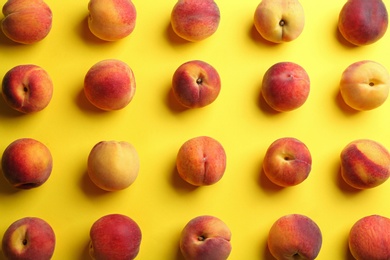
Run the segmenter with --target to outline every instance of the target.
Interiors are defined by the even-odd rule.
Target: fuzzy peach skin
[[[183,229],[180,238],[180,249],[183,255],[186,260],[202,260],[206,259],[211,260],[226,260],[229,256],[232,249],[231,242],[231,232],[228,226],[223,221],[216,217],[207,215],[206,215],[196,217],[189,221]]]
[[[341,77],[340,84],[340,94],[347,105],[356,110],[361,111],[372,110],[382,105],[388,98],[390,86],[390,75],[385,67],[377,62],[368,60],[364,60],[353,63],[346,68]]]
[[[14,141],[6,147],[3,153],[1,164],[4,177],[13,187],[21,189],[29,189],[38,187],[45,183],[51,175],[53,164],[53,159],[50,150],[43,143],[31,138],[22,138]]]
[[[274,183],[280,186],[285,187],[293,186],[301,183],[308,177],[311,170],[312,160],[311,153],[305,144],[296,138],[286,137],[275,140],[267,149],[263,162],[263,169],[266,176]]]
[[[388,15],[386,7],[382,0],[347,0],[339,13],[338,28],[342,36],[349,42],[358,46],[367,45],[376,42],[383,37],[387,30],[388,24]]]
[[[286,112],[294,110],[302,106],[306,101],[310,92],[310,79],[304,68],[297,64],[292,62],[280,62],[271,66],[266,72],[263,77],[261,93],[267,104],[273,109],[279,112]]]
[[[132,70],[125,62],[114,59],[108,59],[106,60],[102,60],[91,67],[86,74],[84,81],[84,92],[88,100],[96,107],[103,110],[109,111],[122,109],[128,105],[134,97],[136,89],[136,84],[134,75]]]
[[[352,227],[349,234],[348,241],[350,251],[353,257],[358,260],[373,259],[390,259],[390,219],[386,217],[378,215],[369,215],[358,220]]]
[[[43,0],[8,0],[3,6],[2,10],[4,17],[1,23],[1,28],[4,34],[10,39],[15,42],[25,44],[32,44],[42,40],[49,34],[52,26],[52,12],[49,6]]]
[[[359,139],[351,142],[345,146],[340,155],[341,163],[341,176],[349,185],[357,189],[366,189],[375,187],[381,185],[390,177],[390,153],[383,145],[375,141],[367,139]]]
[[[217,30],[219,25],[220,19],[220,11],[218,6],[214,0],[178,0],[172,10],[171,15],[171,25],[175,33],[182,38],[189,41],[194,42],[203,40],[209,37],[214,34]]]
[[[198,60],[193,60],[184,63],[178,67],[174,73],[172,80],[172,88],[174,96],[180,104],[187,108],[200,108],[209,105],[215,101],[219,95],[221,88],[221,79],[216,69],[206,62]]]
[[[5,75],[2,82],[2,95],[7,104],[13,109],[23,113],[29,113],[41,111],[49,105],[53,95],[53,83],[48,73],[42,68],[36,65],[27,64],[25,65],[18,65],[9,70]]]
[[[90,152],[88,158],[87,171],[89,176],[93,183],[94,183],[100,188],[107,191],[112,191],[123,190],[133,184],[137,177],[139,172],[140,164],[138,153],[132,144],[124,141],[101,141],[94,146]]]
[[[303,31],[305,23],[305,17],[304,10],[301,4],[298,0],[262,0],[255,10],[254,19],[254,23],[255,27],[261,36],[268,41],[276,43],[289,42],[296,39]]]
[[[176,164],[178,172],[181,178],[192,185],[197,186],[212,185],[219,181],[224,175],[226,167],[226,154],[222,145],[216,140],[207,136],[200,136],[188,140],[179,149],[176,160]]]
[[[135,259],[139,252],[142,239],[142,233],[140,228],[136,222],[128,216],[120,214],[110,214],[102,217],[95,221],[91,227],[90,232],[90,245],[89,252],[92,259],[97,260],[125,260],[123,259],[130,260]]]
[[[50,225],[43,219],[35,217],[24,217],[14,222],[8,227],[3,236],[2,243],[2,248],[3,254],[7,259],[18,260],[40,259],[41,260],[50,260],[54,254],[56,239],[54,231]]]
[[[136,8],[135,7],[131,0],[90,0],[88,6],[89,13],[88,20],[88,25],[91,32],[97,37],[103,40],[108,41],[116,41],[124,38],[131,34],[135,28],[137,16]]]
[[[268,247],[271,253],[276,259],[281,260],[305,259],[309,260],[315,259],[318,255],[322,246],[322,234],[320,228],[313,220],[306,216],[299,214],[289,214],[282,217],[275,221],[271,228],[270,228],[267,241]]]

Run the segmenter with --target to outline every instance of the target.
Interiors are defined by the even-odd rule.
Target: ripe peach
[[[262,0],[256,9],[254,16],[254,24],[256,29],[263,38],[271,42],[277,43],[288,42],[294,40],[302,33],[305,22],[304,10],[301,4],[298,0]]]
[[[199,136],[186,141],[180,148],[177,155],[176,164],[178,172],[181,178],[187,182],[195,186],[211,185],[219,181],[223,177],[226,167],[226,154],[222,145],[216,140],[207,136]]]
[[[52,156],[48,148],[42,143],[34,139],[28,138],[22,138],[14,141],[10,144],[7,147],[4,151],[2,157],[2,171],[6,180],[13,186],[20,189],[31,189],[40,186],[45,183],[51,174],[53,162]]]
[[[84,84],[84,92],[88,100],[96,107],[106,111],[115,110],[119,110],[127,106],[130,102],[135,94],[136,84],[133,72],[129,66],[122,61],[114,59],[107,59],[109,60],[104,60],[97,63],[90,68],[85,77]]]
[[[368,60],[364,60],[353,63],[346,68],[341,77],[340,84],[340,94],[347,105],[356,110],[362,111],[371,110],[380,106],[387,100],[390,87],[390,75],[384,66],[376,62]]]
[[[13,41],[24,44],[31,44],[40,41],[46,37],[50,31],[52,26],[52,12],[49,6],[43,0],[8,0],[4,5],[2,11],[4,15],[4,19],[2,20],[1,27],[4,34]]]
[[[232,248],[230,243],[231,237],[231,232],[228,226],[221,220],[213,216],[203,215],[205,216],[199,216],[194,218],[188,222],[182,231],[180,239],[180,249],[183,255],[186,260],[199,260],[203,259],[216,260],[226,260],[229,256]]]
[[[311,170],[312,158],[309,150],[304,143],[294,138],[287,137],[278,139],[271,144],[267,150],[266,154],[263,161],[263,167],[265,175],[274,183],[283,187],[287,187],[296,185],[304,181],[308,176]]]
[[[88,25],[91,32],[97,37],[103,40],[108,41],[115,41],[124,38],[132,33],[135,27],[136,23],[137,14],[136,9],[134,5],[131,0],[90,0],[88,6],[89,13],[88,20]]]
[[[115,191],[125,189],[134,183],[138,175],[139,169],[139,157],[137,152],[133,145],[127,142],[121,141],[122,142],[112,141],[101,141],[93,147],[89,155],[87,168],[89,177],[91,178],[92,182],[102,189],[108,191]]]
[[[348,0],[340,11],[338,23],[338,28],[342,36],[349,42],[358,46],[371,44],[377,41],[383,37],[388,27],[388,14],[385,5],[382,0]]]
[[[280,62],[273,65],[268,69],[263,77],[262,86],[262,94],[267,104],[273,109],[279,112],[287,112],[301,107],[306,101],[309,95],[310,89],[310,80],[308,75],[304,68],[295,63],[289,62]]]
[[[54,252],[56,241],[55,234],[51,226],[43,219],[35,217],[25,217],[14,222],[9,226],[4,234],[2,242],[2,250],[6,259],[12,259],[16,260],[21,259],[31,259],[50,260]]]
[[[173,76],[172,81],[172,87],[173,93],[179,103],[185,107],[190,108],[198,108],[206,106],[214,102],[220,93],[221,85],[220,77],[216,69],[206,62],[197,60],[193,60],[185,63],[178,67]]]
[[[390,154],[386,148],[381,144],[375,141],[367,139],[359,139],[351,142],[345,146],[340,155],[341,161],[341,174],[346,183],[357,189],[366,189],[375,187],[385,182],[390,176]]]
[[[25,113],[37,112],[43,110],[51,101],[53,93],[53,84],[51,78],[45,70],[38,66],[29,64],[27,65],[19,65],[9,70],[5,75],[2,82],[2,95],[7,104],[12,108],[20,112]]]
[[[216,32],[219,25],[220,19],[220,12],[218,7],[214,0],[178,0],[173,9],[171,13],[171,24],[174,31],[177,35],[186,40],[194,42],[203,40],[209,37]]]
[[[378,215],[371,215],[362,218],[357,221],[352,227],[350,231],[348,239],[350,252],[354,258],[358,260],[371,259],[390,259],[390,219],[386,217]]]
[[[139,252],[142,238],[142,233],[140,228],[134,220],[127,216],[120,214],[110,214],[102,217],[95,221],[91,227],[90,232],[90,256],[95,260],[101,260],[105,259],[116,260],[121,260],[125,259],[130,260],[135,259]]]
[[[313,220],[306,216],[298,214],[291,214],[280,217],[277,221],[276,220],[269,231],[268,240],[267,238],[268,247],[271,253],[275,258],[280,260],[295,259],[315,259],[319,254],[322,244],[322,236],[321,231],[317,224]]]

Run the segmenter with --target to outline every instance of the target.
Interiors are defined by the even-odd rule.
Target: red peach
[[[4,15],[4,19],[2,20],[1,27],[4,34],[10,39],[16,42],[24,44],[31,44],[40,41],[46,37],[50,31],[52,26],[52,12],[49,6],[43,0],[8,0],[4,5],[2,11]]]
[[[96,107],[106,111],[122,109],[129,104],[135,94],[136,84],[133,72],[129,66],[121,60],[109,59],[108,60],[104,60],[97,63],[90,68],[85,77],[84,84],[84,92],[88,100]]]
[[[195,186],[211,185],[219,181],[223,177],[226,167],[226,154],[222,145],[216,140],[207,136],[199,136],[186,141],[180,148],[177,155],[176,164],[178,172],[182,179]]]
[[[218,6],[214,0],[178,0],[173,9],[171,13],[171,24],[174,31],[177,35],[186,40],[194,42],[203,40],[209,37],[216,32],[219,25],[220,19],[220,12]]]

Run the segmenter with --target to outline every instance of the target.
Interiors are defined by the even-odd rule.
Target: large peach
[[[305,20],[304,10],[301,4],[298,0],[262,0],[256,9],[254,16],[254,23],[255,27],[261,36],[268,41],[276,43],[288,42],[297,38],[302,32],[304,28]]]
[[[195,186],[211,185],[219,181],[223,177],[226,167],[226,154],[222,145],[216,140],[207,136],[200,136],[187,140],[180,148],[177,155],[176,164],[178,172],[182,179]]]
[[[305,144],[296,138],[287,137],[278,139],[271,144],[268,148],[263,161],[263,167],[265,175],[274,183],[283,187],[287,187],[296,185],[304,181],[308,176],[311,170],[312,158],[309,150]]]
[[[368,139],[359,139],[351,142],[345,146],[340,155],[341,163],[341,176],[349,185],[357,189],[366,189],[375,187],[385,182],[390,176],[390,153],[383,145],[375,141]]]
[[[10,39],[16,42],[24,44],[31,44],[40,41],[46,37],[50,31],[52,26],[52,12],[49,6],[43,0],[8,0],[4,5],[2,11],[4,15],[4,19],[2,20],[1,27],[4,34]]]
[[[87,168],[88,174],[92,181],[94,183],[103,190],[114,191],[125,189],[134,183],[138,175],[140,165],[138,153],[132,144],[124,141],[119,142],[117,141],[101,141],[93,147],[89,154]]]
[[[51,260],[55,249],[56,239],[54,231],[50,225],[43,219],[35,217],[24,217],[14,222],[8,227],[3,236],[2,243],[2,250],[6,259],[19,260],[28,260],[32,259]]]
[[[36,65],[27,64],[29,65],[21,65],[14,67],[7,72],[4,77],[2,83],[2,95],[7,104],[12,108],[20,112],[25,113],[37,112],[42,110],[48,106],[52,98],[53,92],[53,83],[48,73],[42,68]]]
[[[94,35],[103,40],[108,41],[115,41],[124,38],[132,33],[135,27],[136,23],[137,14],[136,9],[134,5],[131,0],[90,0],[88,6],[89,13],[88,20],[88,25],[90,30]]]
[[[387,100],[389,94],[390,84],[390,75],[385,67],[377,62],[366,60],[353,63],[346,68],[342,74],[340,82],[340,94],[347,105],[356,110],[362,111],[371,110],[380,106]]]
[[[14,141],[4,150],[1,163],[2,167],[2,171],[6,180],[13,186],[20,189],[28,189],[38,187],[45,183],[48,179],[50,177],[53,165],[53,160],[50,151],[43,143],[31,138],[22,138]]]
[[[349,247],[351,253],[354,258],[358,260],[373,259],[390,259],[390,219],[386,217],[378,215],[369,215],[358,220],[352,227],[350,231],[348,239]]]
[[[388,15],[386,7],[382,0],[347,0],[347,1],[342,8],[339,15],[338,28],[342,36],[349,42],[358,46],[371,44],[377,41],[383,37],[388,27]]]
[[[297,64],[292,62],[279,62],[270,67],[263,76],[262,87],[261,91],[265,101],[271,108],[279,112],[285,112],[297,109],[305,103],[310,93],[310,79],[304,68]]]
[[[318,255],[322,245],[322,234],[318,225],[309,217],[299,214],[289,214],[282,217],[275,221],[270,230],[267,241],[269,250],[274,257],[279,260],[300,259],[315,259]]]
[[[96,107],[106,111],[115,110],[119,110],[127,106],[132,100],[136,90],[136,83],[132,69],[124,62],[116,59],[107,59],[99,62],[92,66],[88,71],[85,77],[84,84],[84,92],[88,100]]]
[[[123,259],[130,260],[135,259],[139,252],[142,238],[142,233],[140,228],[136,222],[128,216],[121,214],[110,214],[102,217],[95,221],[91,227],[90,232],[90,247],[89,252],[92,259],[97,260],[125,260]]]
[[[186,40],[194,42],[203,40],[209,37],[216,32],[219,25],[220,19],[220,12],[218,7],[214,0],[178,0],[173,9],[171,13],[171,24],[174,31],[177,35]]]
[[[226,260],[230,255],[232,248],[230,241],[231,241],[231,232],[228,226],[223,221],[216,217],[207,215],[203,215],[194,218],[188,222],[182,231],[180,239],[180,249],[183,255],[186,260],[201,260],[205,259],[210,260]]]
[[[206,62],[198,60],[193,60],[184,63],[176,69],[172,79],[172,87],[173,93],[179,103],[185,107],[190,108],[198,108],[206,106],[214,102],[220,93],[221,85],[220,76],[215,68]]]

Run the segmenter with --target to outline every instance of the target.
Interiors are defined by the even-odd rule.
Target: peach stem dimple
[[[285,21],[282,19],[281,21],[280,19],[279,25],[283,27],[285,25]]]

